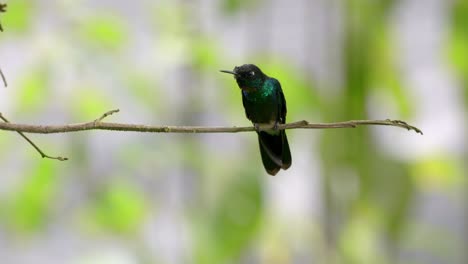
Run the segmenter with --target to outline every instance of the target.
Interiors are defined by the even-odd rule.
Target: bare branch
[[[99,118],[91,122],[65,125],[34,125],[24,124],[0,123],[0,130],[15,131],[20,132],[44,134],[65,133],[92,130],[110,130],[115,131],[138,132],[165,133],[231,133],[255,131],[254,126],[244,127],[217,127],[195,126],[155,126],[136,124],[114,123],[100,122],[106,117],[119,111],[113,110],[106,113]],[[319,129],[342,128],[354,128],[360,126],[372,125],[391,126],[404,128],[408,130],[412,130],[420,134],[423,134],[421,130],[402,121],[386,119],[388,120],[354,120],[342,122],[328,123],[310,123],[306,121],[302,121],[291,123],[278,125],[278,129],[282,130],[289,129]]]
[[[15,131],[20,135],[31,145],[32,145],[41,156],[43,158],[53,159],[63,161],[65,161],[69,159],[65,157],[59,157],[61,156],[56,157],[50,156],[44,153],[36,144],[20,131]],[[5,123],[3,124],[11,124],[2,114],[1,112],[0,114],[0,119],[4,121]]]
[[[8,85],[5,77],[2,70],[0,68],[0,74],[1,78],[3,81],[5,87],[9,86]]]

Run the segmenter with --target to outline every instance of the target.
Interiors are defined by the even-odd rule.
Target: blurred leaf
[[[178,4],[170,3],[165,3],[160,5],[155,9],[155,13],[153,17],[162,34],[164,35],[166,34],[177,35],[185,37],[188,32],[188,26],[189,28],[188,20],[190,13],[186,6]]]
[[[130,187],[128,183],[112,183],[104,192],[99,194],[95,203],[91,205],[86,212],[85,216],[88,226],[94,229],[123,233],[133,233],[138,229],[142,222],[147,211],[146,202],[144,198],[140,192],[134,188]]]
[[[377,209],[378,215],[380,217],[379,222],[385,229],[386,237],[393,242],[399,242],[399,240],[404,233],[411,208],[415,196],[416,186],[409,170],[409,165],[396,161],[390,159],[379,153],[374,156],[373,164],[369,165],[375,171],[379,171],[379,173],[374,173],[373,180],[373,196],[372,201],[368,201]]]
[[[115,108],[109,98],[109,97],[104,94],[101,89],[95,88],[77,88],[75,94],[75,95],[72,99],[72,104],[74,115],[80,118],[88,120],[93,120],[99,118],[103,114],[108,111]]]
[[[211,69],[214,67],[219,65],[219,57],[221,53],[215,40],[207,38],[197,38],[194,42],[192,46],[193,61],[194,65],[198,68],[207,69]]]
[[[38,166],[32,169],[33,173],[32,175],[25,179],[24,185],[13,195],[11,203],[6,214],[9,224],[14,228],[23,232],[28,232],[40,229],[46,222],[48,211],[53,203],[53,196],[57,190],[57,177],[54,165],[54,161],[41,160]]]
[[[185,5],[170,4],[166,3],[156,9],[154,17],[156,26],[158,29],[159,37],[157,41],[159,57],[158,58],[159,63],[166,64],[170,64],[187,63],[185,62],[192,57],[192,47],[191,42],[193,37],[190,33],[191,27],[191,21],[189,20],[190,14]]]
[[[444,155],[435,155],[437,156],[430,157],[413,165],[412,170],[412,174],[415,179],[418,186],[425,188],[445,190],[450,190],[453,188],[462,184],[466,174],[463,169],[463,163]]]
[[[379,227],[377,219],[377,212],[370,207],[365,205],[363,202],[349,221],[342,234],[340,243],[343,250],[344,256],[347,261],[344,263],[360,263],[365,264],[382,263],[384,253],[382,249],[379,245],[379,238],[378,236],[380,227]]]
[[[258,176],[252,175],[238,175],[226,188],[221,197],[217,200],[217,204],[209,219],[204,219],[205,232],[200,235],[200,241],[205,243],[199,244],[196,249],[197,259],[197,263],[225,263],[228,261],[232,261],[238,258],[243,249],[247,247],[258,230],[263,207],[261,188]]]
[[[129,88],[129,92],[141,103],[148,107],[153,111],[163,111],[166,105],[164,100],[161,100],[161,96],[160,91],[158,88],[158,84],[156,83],[146,75],[140,73],[134,72],[125,72],[125,80]]]
[[[466,25],[468,25],[468,16],[466,16],[468,12],[468,2],[464,0],[456,0],[454,1],[453,10],[453,17],[455,29],[462,30],[466,33],[468,33],[468,28],[466,28]]]
[[[222,10],[227,13],[234,13],[238,12],[242,10],[246,10],[250,8],[254,8],[255,6],[259,1],[257,0],[223,0],[222,5]]]
[[[398,107],[399,114],[404,118],[408,118],[412,112],[411,100],[406,92],[406,90],[402,83],[401,76],[398,71],[395,60],[396,60],[397,52],[393,50],[394,44],[393,39],[389,36],[388,29],[382,25],[382,29],[376,31],[378,35],[376,38],[376,47],[372,57],[372,61],[378,61],[378,63],[373,64],[373,67],[370,67],[370,71],[372,86],[385,88],[395,102]]]
[[[468,60],[465,58],[468,58],[468,34],[466,35],[463,34],[459,32],[455,32],[454,36],[452,38],[450,48],[450,58],[453,63],[462,76],[465,74],[468,74]]]
[[[122,19],[117,16],[113,15],[104,15],[100,14],[102,15],[92,17],[88,17],[83,24],[81,30],[81,34],[85,40],[92,44],[105,49],[117,49],[122,47],[127,41],[129,37],[128,31]]]
[[[468,5],[467,1],[462,1],[458,0],[454,5],[453,10],[453,29],[452,38],[450,42],[449,52],[450,58],[462,77],[464,77],[468,82],[468,77],[466,77],[468,74],[468,9]]]
[[[34,7],[35,7],[35,3],[30,1],[22,0],[17,0],[8,2],[7,12],[1,14],[1,20],[3,27],[5,31],[15,31],[22,32],[26,31],[31,23],[31,19],[33,16],[32,12]]]
[[[27,112],[31,113],[34,112],[48,104],[47,98],[49,93],[50,93],[49,80],[50,77],[46,67],[42,66],[42,68],[31,69],[25,77],[21,81],[17,98],[18,102],[19,112]]]

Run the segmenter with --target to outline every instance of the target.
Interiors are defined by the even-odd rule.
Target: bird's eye
[[[252,70],[250,73],[251,76],[254,76],[255,74],[254,70],[253,72]]]

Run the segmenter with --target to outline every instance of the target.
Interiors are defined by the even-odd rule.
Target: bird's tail
[[[259,145],[262,161],[267,173],[273,176],[281,169],[287,170],[291,165],[292,160],[288,142],[285,131],[281,130],[276,134],[270,134],[266,132],[262,131],[258,132]]]

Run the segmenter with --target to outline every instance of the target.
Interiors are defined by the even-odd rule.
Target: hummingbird
[[[292,162],[290,150],[285,130],[278,130],[278,124],[285,124],[287,110],[285,98],[280,83],[277,79],[270,77],[265,74],[255,64],[243,64],[245,65],[235,67],[233,71],[221,70],[224,73],[232,74],[241,90],[242,100],[246,116],[253,124],[257,132],[261,157],[265,169],[267,173],[273,176],[277,174],[280,169],[286,170],[290,167]]]

